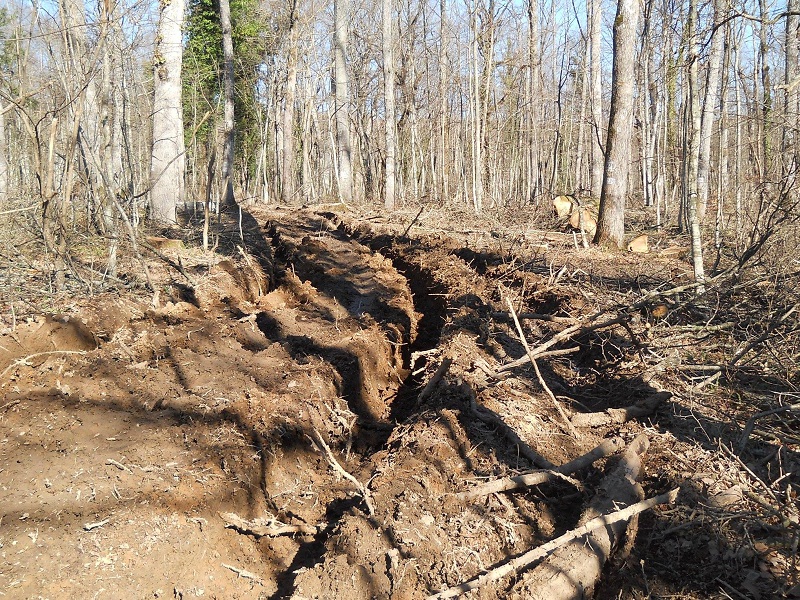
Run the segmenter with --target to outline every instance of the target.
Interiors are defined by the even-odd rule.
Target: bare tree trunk
[[[767,58],[769,51],[768,25],[769,17],[766,0],[759,0],[759,14],[761,21],[759,25],[759,43],[758,63],[760,74],[762,108],[761,141],[763,158],[762,167],[762,179],[770,178],[772,172],[772,150],[770,136],[771,132],[772,106],[771,85],[770,66]]]
[[[690,0],[687,24],[687,38],[689,42],[689,66],[686,111],[686,130],[687,142],[685,146],[687,150],[684,204],[690,230],[692,255],[695,281],[701,284],[700,292],[705,278],[704,272],[702,238],[698,210],[698,162],[700,150],[700,124],[701,119],[698,83],[698,45],[697,21],[698,17],[697,0]]]
[[[720,73],[724,44],[725,28],[721,26],[714,31],[708,61],[708,71],[705,88],[705,94],[701,118],[697,183],[698,191],[698,218],[701,223],[704,221],[709,199],[710,180],[711,148],[713,133],[714,118],[717,106]],[[727,0],[714,0],[714,25],[719,25],[725,16]]]
[[[156,222],[168,224],[176,223],[176,205],[183,201],[185,164],[183,135],[181,66],[182,60],[182,28],[186,0],[172,0],[160,4],[160,13],[154,61],[155,73],[154,81],[153,136],[150,176],[151,183],[150,216]]]
[[[1,98],[0,101],[0,207],[2,207],[8,197],[9,183],[9,145],[6,139],[5,111]]]
[[[235,145],[234,98],[235,89],[234,72],[234,54],[232,37],[230,7],[229,0],[219,0],[220,21],[222,30],[223,62],[224,99],[223,114],[223,132],[224,138],[221,170],[222,184],[221,202],[227,206],[231,206],[235,203],[233,185],[233,174]]]
[[[298,29],[297,0],[291,0],[289,8],[289,44],[287,60],[287,73],[283,111],[283,149],[281,175],[281,194],[282,202],[289,203],[293,198],[295,191],[295,149],[294,120],[297,83],[298,49]]]
[[[527,4],[528,18],[528,60],[527,85],[527,105],[526,118],[527,138],[526,167],[526,183],[525,198],[527,202],[533,203],[538,195],[539,165],[539,138],[537,129],[541,118],[540,109],[540,87],[539,16],[539,0],[528,0]]]
[[[592,197],[599,197],[602,189],[604,162],[604,157],[602,141],[602,94],[603,90],[602,83],[602,0],[588,0],[587,5],[589,24],[588,32],[589,50],[589,78],[590,100],[592,119],[591,144],[591,176],[590,187]]]
[[[447,93],[447,73],[448,69],[446,35],[446,22],[447,4],[446,0],[440,0],[439,53],[438,57],[440,114],[437,168],[439,179],[439,196],[446,201],[450,199],[449,184],[447,141],[447,128],[449,112],[449,105]]]
[[[784,78],[785,94],[784,110],[785,114],[785,123],[783,131],[782,152],[784,163],[784,175],[790,178],[789,184],[791,189],[796,181],[800,158],[798,139],[800,123],[800,92],[798,87],[800,74],[800,48],[798,44],[800,37],[800,0],[787,0],[787,10],[785,38],[785,74]]]
[[[346,60],[348,41],[349,0],[334,0],[335,40],[334,46],[335,60],[335,106],[336,138],[338,165],[337,173],[339,198],[342,202],[349,203],[353,198],[353,191],[350,130],[348,81],[347,64]]]
[[[598,223],[594,243],[622,248],[624,240],[624,219],[631,155],[631,141],[633,129],[633,112],[635,51],[639,9],[639,0],[618,0],[616,17],[614,23],[614,41],[612,81],[612,93],[606,147],[606,157]]]
[[[383,57],[385,117],[385,162],[384,205],[387,210],[395,210],[395,153],[396,149],[395,106],[395,70],[394,47],[395,42],[393,18],[393,0],[383,0],[382,11]]]

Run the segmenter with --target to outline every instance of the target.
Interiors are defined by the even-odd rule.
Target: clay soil
[[[690,282],[690,265],[673,256],[612,254],[575,248],[571,235],[528,228],[519,214],[493,223],[448,211],[383,216],[319,210],[258,208],[239,215],[229,216],[214,253],[201,251],[194,224],[162,235],[185,238],[182,245],[168,245],[144,257],[155,291],[145,290],[144,266],[130,257],[112,288],[72,281],[71,294],[49,294],[45,277],[32,261],[25,285],[14,286],[14,267],[6,263],[0,343],[0,598],[249,598],[419,599],[474,577],[575,527],[617,457],[604,459],[564,480],[462,502],[454,496],[487,481],[536,469],[536,455],[557,467],[615,436],[627,443],[644,432],[650,442],[638,479],[646,498],[680,486],[678,501],[645,512],[587,592],[599,598],[798,598],[797,526],[784,506],[794,506],[798,447],[790,426],[772,437],[753,434],[743,454],[734,452],[747,418],[765,406],[738,381],[698,386],[679,365],[703,360],[689,340],[669,348],[658,343],[670,323],[638,308],[626,324],[584,334],[551,349],[575,349],[537,361],[542,377],[568,416],[625,407],[662,392],[667,398],[652,414],[628,421],[569,427],[529,364],[502,370],[526,354],[507,308],[546,317],[522,320],[531,347],[544,342],[573,322],[600,310],[617,315],[648,292]],[[537,581],[533,566],[472,591],[475,598],[529,598]],[[444,360],[452,362],[440,381],[420,394]]]

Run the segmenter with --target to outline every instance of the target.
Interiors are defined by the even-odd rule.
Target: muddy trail
[[[68,313],[42,315],[16,323],[0,340],[0,596],[11,598],[424,598],[502,566],[598,515],[681,486],[679,500],[650,507],[627,528],[607,525],[543,558],[510,570],[469,592],[477,598],[636,597],[725,597],[733,589],[754,598],[789,594],[790,567],[769,517],[744,533],[736,521],[744,498],[733,491],[742,470],[712,453],[715,445],[734,436],[726,417],[672,391],[640,357],[649,326],[645,310],[599,306],[589,286],[567,281],[581,277],[568,258],[559,269],[535,241],[406,230],[407,223],[295,209],[254,209],[246,216],[243,240],[235,223],[214,255],[178,246],[163,251],[185,268],[184,278],[164,265],[152,269],[160,285],[153,296],[118,290],[80,300]],[[619,295],[632,291],[631,280],[658,285],[684,266],[623,257],[612,266],[597,266],[593,281],[618,282]],[[536,363],[533,368],[508,308],[509,299],[519,314]],[[517,490],[483,491],[482,485],[506,478]],[[552,470],[601,447],[577,469]],[[536,485],[519,485],[520,474],[545,472]],[[601,310],[597,323],[577,318]]]

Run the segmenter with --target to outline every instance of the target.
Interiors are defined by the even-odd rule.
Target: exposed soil
[[[413,213],[389,220],[294,209],[253,209],[244,220],[244,240],[233,221],[213,255],[188,244],[163,251],[185,270],[192,283],[155,258],[149,261],[156,294],[131,287],[70,299],[64,313],[19,314],[3,308],[6,330],[0,341],[0,596],[10,598],[421,598],[461,582],[574,528],[614,457],[578,473],[579,488],[565,480],[463,503],[452,496],[487,480],[537,468],[506,430],[555,466],[573,460],[614,435],[628,442],[644,431],[651,442],[639,481],[647,498],[681,485],[679,502],[643,513],[635,539],[607,565],[596,598],[746,598],[798,597],[797,538],[787,537],[784,519],[742,492],[757,485],[736,457],[722,449],[738,442],[742,423],[757,409],[722,389],[712,394],[677,382],[671,355],[655,370],[642,353],[652,329],[646,309],[633,320],[638,343],[623,326],[585,334],[570,342],[578,351],[538,361],[544,379],[570,414],[625,407],[667,389],[673,395],[650,417],[570,431],[528,363],[495,378],[498,368],[525,355],[505,303],[510,297],[518,311],[565,319],[607,309],[647,290],[689,282],[690,267],[679,259],[575,250],[570,236],[482,224],[474,229],[425,219],[407,231]],[[752,439],[746,457],[751,468],[794,504],[798,462],[796,440],[788,433],[773,440]],[[531,573],[526,570],[473,592],[479,598],[530,598]],[[227,526],[222,512],[272,527],[295,526],[290,535],[258,535]],[[564,328],[557,320],[525,320],[526,335],[533,346]],[[453,361],[440,383],[421,401],[419,393],[445,358]],[[317,440],[318,435],[361,488],[337,471]],[[142,279],[133,265],[127,279]]]

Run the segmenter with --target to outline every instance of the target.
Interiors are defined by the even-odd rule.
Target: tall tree
[[[349,9],[350,0],[334,0],[334,41],[335,113],[338,168],[338,185],[339,199],[343,202],[348,203],[352,201],[353,195],[352,166],[352,147],[350,137],[350,108],[348,84],[347,61]]]
[[[297,0],[291,0],[288,7],[289,15],[287,61],[287,67],[283,111],[282,128],[283,140],[281,174],[281,198],[284,203],[289,203],[294,196],[295,186],[295,151],[294,120],[297,79],[299,43],[299,27],[297,7]]]
[[[223,204],[230,205],[234,204],[233,174],[235,143],[235,111],[234,98],[235,90],[234,67],[234,55],[231,20],[230,4],[229,0],[219,0],[219,5],[223,52],[223,86],[224,98],[223,121],[222,185],[222,194]]]
[[[592,120],[591,145],[591,175],[590,186],[592,195],[596,197],[601,193],[604,164],[604,158],[602,142],[602,96],[603,92],[602,81],[602,0],[588,0],[587,5],[589,24],[588,30],[589,60],[589,89]]]
[[[178,202],[183,202],[185,164],[183,131],[181,74],[183,41],[182,34],[185,6],[185,0],[161,0],[159,21],[154,60],[153,136],[150,173],[151,181],[150,202],[152,219],[158,223],[171,224],[177,221],[176,209]]]
[[[393,19],[393,0],[383,0],[382,9],[383,59],[385,116],[385,162],[384,205],[387,210],[393,210],[395,206],[395,155],[396,151],[395,102],[395,68],[394,47],[395,41]]]
[[[613,35],[613,49],[612,92],[607,135],[604,174],[597,230],[594,242],[601,245],[622,248],[624,239],[624,220],[631,152],[633,125],[635,47],[639,10],[639,0],[618,0]]]

